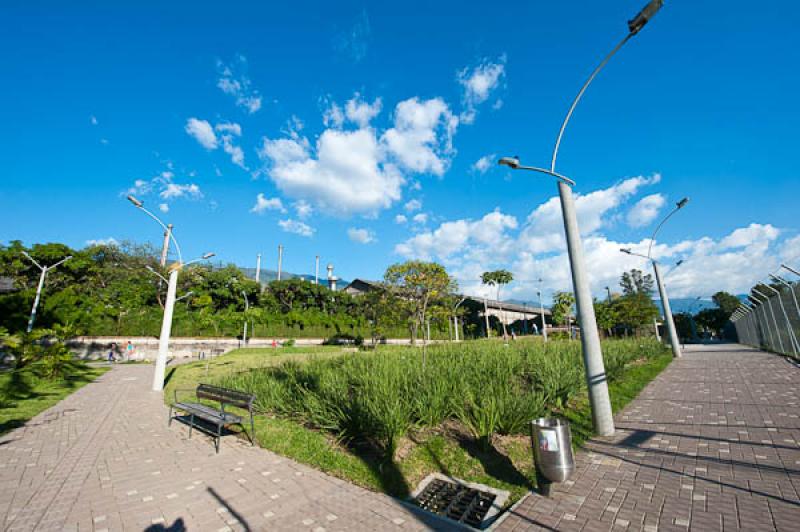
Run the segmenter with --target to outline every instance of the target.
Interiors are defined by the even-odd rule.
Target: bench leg
[[[173,407],[170,407],[169,411],[168,426],[168,427],[172,425],[171,424],[173,419]]]
[[[218,427],[217,436],[215,444],[216,448],[216,453],[218,454],[219,452],[221,436],[221,432],[223,425],[219,423]]]
[[[251,443],[252,446],[256,445],[255,444],[255,439],[254,422],[253,415],[251,412],[250,415],[251,432],[249,436]]]
[[[192,431],[194,423],[194,415],[192,414],[190,414],[190,423],[189,434],[189,438],[191,438]]]

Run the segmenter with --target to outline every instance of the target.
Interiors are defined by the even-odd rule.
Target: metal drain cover
[[[508,492],[504,492],[481,485],[463,482],[440,475],[434,474],[425,479],[412,497],[413,502],[420,507],[432,513],[469,526],[480,529],[488,525],[497,514],[502,505],[508,497]]]

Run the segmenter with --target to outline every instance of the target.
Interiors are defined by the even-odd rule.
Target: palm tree
[[[496,286],[497,290],[497,300],[503,313],[502,305],[500,298],[500,292],[501,286],[510,283],[513,279],[513,274],[506,270],[499,270],[488,272],[484,272],[481,276],[482,283],[491,286]],[[507,340],[507,335],[504,312],[501,321],[503,329],[503,336],[504,340]]]

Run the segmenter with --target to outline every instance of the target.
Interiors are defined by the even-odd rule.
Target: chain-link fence
[[[789,281],[777,275],[770,275],[768,279],[756,285],[742,306],[733,313],[731,320],[735,326],[740,343],[770,351],[800,358],[800,302],[800,288],[797,282]],[[790,271],[796,273],[793,269],[785,268]]]

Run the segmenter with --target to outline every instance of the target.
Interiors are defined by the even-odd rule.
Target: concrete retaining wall
[[[82,336],[68,341],[68,346],[72,352],[84,359],[105,359],[115,343],[115,354],[116,358],[125,358],[128,340],[132,343],[134,348],[131,359],[138,360],[154,360],[158,351],[158,338],[152,337]],[[197,357],[202,352],[205,356],[223,354],[243,346],[241,341],[235,338],[213,338],[173,337],[170,342],[169,347],[170,355],[179,358]],[[250,338],[247,343],[247,347],[272,347],[274,338]],[[294,340],[296,346],[322,345],[324,338],[298,338]],[[405,345],[410,344],[408,339],[387,339],[386,344]],[[288,339],[277,337],[274,341],[280,344]]]

